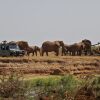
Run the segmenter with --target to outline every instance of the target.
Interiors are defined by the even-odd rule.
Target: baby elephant
[[[33,51],[33,57],[35,53],[36,57],[37,55],[38,51],[40,55],[40,48],[38,46],[34,46],[32,47]]]

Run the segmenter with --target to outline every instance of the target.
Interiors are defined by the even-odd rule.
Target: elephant
[[[64,42],[62,41],[53,41],[56,42],[60,47],[62,48],[60,48],[62,52],[61,53],[62,57],[63,56],[63,52],[67,50],[66,49],[64,45]]]
[[[20,41],[16,42],[19,47],[21,50],[25,50],[29,47],[28,42],[24,41]]]
[[[68,45],[66,48],[68,53],[69,51],[70,55],[75,56],[73,55],[77,55],[81,56],[82,54],[83,49],[84,51],[84,44],[82,42],[76,43],[75,43],[71,45]]]
[[[85,55],[86,55],[90,54],[91,56],[91,46],[92,44],[90,40],[85,39],[81,41],[83,42],[81,43],[84,43],[84,49]]]
[[[26,50],[26,54],[29,56],[32,52],[33,55],[33,48],[29,46]]]
[[[32,47],[33,51],[33,56],[35,52],[36,57],[37,56],[37,52],[41,53],[40,52],[40,48],[38,46],[34,46]]]
[[[81,56],[83,52],[85,47],[84,43],[80,42],[75,44],[77,45],[77,50],[76,53],[77,51],[77,55]]]
[[[68,51],[69,45],[68,44],[64,44],[64,48],[62,52],[63,52],[63,55],[67,55],[69,52]]]
[[[73,45],[66,45],[65,43],[65,48],[68,50],[64,52],[70,53],[70,55],[82,55],[83,52],[85,52],[85,55],[90,54],[91,54],[91,41],[86,39],[82,40],[81,42],[72,44]]]
[[[34,55],[35,53],[37,57],[37,52],[41,53],[40,52],[40,48],[37,46],[32,46],[34,47],[30,46],[26,49],[28,57],[31,53],[34,57]]]
[[[56,41],[52,42],[50,41],[46,41],[44,42],[43,43],[41,49],[41,56],[45,55],[44,54],[45,51],[47,56],[48,56],[48,52],[50,52],[54,51],[56,54],[57,57],[59,55],[59,51],[60,47],[64,48],[64,44],[63,41]]]
[[[24,41],[18,41],[17,44],[21,50],[25,50],[26,53],[24,54],[27,54],[29,57],[30,53],[34,53],[33,52],[32,46],[31,48],[28,44],[28,42]]]

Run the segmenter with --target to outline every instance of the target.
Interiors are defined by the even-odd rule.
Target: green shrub
[[[75,90],[79,85],[80,83],[79,82],[74,76],[70,75],[65,75],[67,76],[63,76],[59,78],[52,78],[38,79],[32,80],[30,83],[31,89],[33,89],[32,92],[33,90],[35,95],[32,97],[36,100],[40,99],[38,98],[42,96],[47,96],[51,98],[51,97],[55,97],[55,99],[53,100],[58,100],[62,99],[61,100],[69,97],[67,96],[66,98],[66,92],[67,94],[67,95],[72,93],[74,89],[75,92]]]

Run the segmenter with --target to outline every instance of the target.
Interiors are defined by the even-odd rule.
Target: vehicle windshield
[[[9,45],[9,48],[12,49],[18,49],[20,48],[16,45]]]

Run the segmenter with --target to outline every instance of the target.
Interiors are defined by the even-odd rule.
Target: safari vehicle
[[[96,44],[92,45],[91,50],[92,48],[92,55],[96,55],[100,56],[100,43],[99,42]]]
[[[7,56],[18,56],[22,55],[22,57],[25,53],[25,51],[24,50],[20,50],[19,46],[14,42],[11,42],[7,43],[7,41],[2,41],[4,42],[0,43],[0,56],[4,56],[2,57]]]

